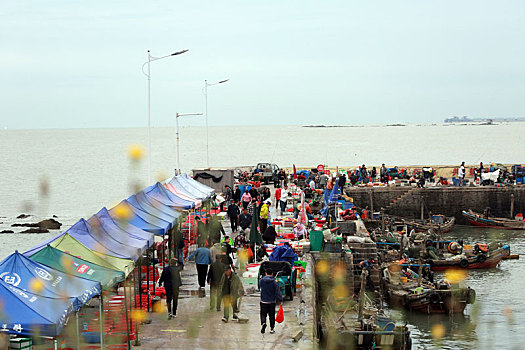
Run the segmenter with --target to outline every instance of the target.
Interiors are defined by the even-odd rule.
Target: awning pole
[[[53,338],[53,346],[54,350],[58,350],[58,343],[56,338]]]
[[[77,349],[80,349],[80,341],[79,324],[78,309],[75,313],[76,329],[76,341]]]
[[[137,261],[139,262],[138,271],[138,279],[137,283],[139,292],[139,307],[141,311],[143,307],[142,304],[142,278],[141,274],[142,260],[142,255],[141,258]]]
[[[149,279],[149,268],[150,264],[149,257],[149,251],[147,254],[147,261],[146,268],[147,266],[146,273],[146,283],[147,281],[146,288],[146,292],[148,297],[147,300],[147,306],[148,312],[152,312],[150,310],[150,298]]]
[[[165,233],[163,233],[162,245],[161,246],[162,252],[161,256],[162,254],[162,267],[164,270],[165,264],[165,242],[166,238],[165,237]]]
[[[103,296],[102,291],[99,297],[100,300],[99,305],[99,312],[100,330],[100,348],[102,349],[104,348],[103,341],[104,336],[103,319]]]
[[[130,312],[131,318],[130,322],[132,331],[133,329],[133,321],[135,324],[135,340],[134,345],[139,347],[140,343],[138,338],[139,336],[138,324],[137,318],[133,319],[133,314],[132,310],[133,302],[131,299],[130,304]],[[135,274],[133,274],[133,279],[131,285],[134,286],[132,290],[133,291],[133,295],[132,297],[134,301],[135,310],[137,311],[136,291],[135,286],[135,280],[136,282]]]
[[[188,217],[188,228],[189,226],[188,234],[188,241],[191,242],[191,240],[193,237],[192,232],[191,219],[193,210],[191,209],[190,209]]]
[[[130,327],[129,323],[128,306],[128,294],[126,284],[126,282],[124,282],[124,287],[125,305],[125,309],[126,325],[127,347],[128,350],[131,349],[130,338]]]

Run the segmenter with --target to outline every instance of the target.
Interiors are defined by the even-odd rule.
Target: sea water
[[[238,126],[209,128],[209,163],[206,152],[206,130],[202,127],[183,127],[180,131],[180,166],[185,173],[200,167],[230,167],[254,165],[259,162],[272,162],[284,167],[295,165],[312,167],[322,163],[328,166],[388,165],[458,165],[463,161],[470,164],[497,162],[509,164],[525,162],[521,138],[525,133],[525,123],[503,123],[496,125],[430,125],[319,127],[285,126]],[[82,217],[87,218],[104,206],[111,207],[148,183],[148,162],[146,156],[135,161],[127,155],[131,145],[140,145],[147,151],[147,129],[45,129],[41,130],[0,130],[0,231],[11,229],[18,233],[23,229],[10,227],[13,223],[32,222],[55,215],[65,229]],[[525,271],[521,260],[503,261],[497,269],[469,272],[466,282],[476,290],[478,298],[475,306],[468,305],[464,317],[428,316],[392,311],[395,316],[407,321],[413,333],[415,349],[501,348],[520,348],[520,344],[525,344],[525,280],[521,277]],[[152,182],[172,176],[177,165],[175,129],[167,128],[152,128],[151,153]],[[461,237],[467,242],[485,241],[489,239],[511,244],[512,253],[525,253],[523,241],[525,233],[518,231],[502,231],[458,227],[449,235]],[[43,234],[0,234],[0,259],[16,250],[24,251],[57,233]],[[443,325],[445,334],[438,342],[431,335],[437,324]],[[15,219],[20,212],[34,215],[26,219]]]

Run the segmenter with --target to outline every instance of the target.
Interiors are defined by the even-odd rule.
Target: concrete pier
[[[374,211],[380,211],[382,207],[387,214],[416,218],[420,218],[422,207],[426,218],[430,213],[456,217],[458,223],[463,224],[467,222],[462,218],[461,211],[471,209],[475,211],[482,212],[485,208],[490,207],[492,215],[500,217],[510,217],[511,208],[514,214],[525,212],[525,186],[485,187],[432,187],[426,188],[402,187],[349,187],[345,188],[345,193],[354,199],[354,204],[362,208],[374,208]]]

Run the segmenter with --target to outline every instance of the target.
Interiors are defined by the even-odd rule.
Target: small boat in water
[[[476,226],[498,228],[516,230],[525,230],[525,220],[515,220],[504,218],[490,217],[492,216],[477,213],[469,209],[468,211],[462,211],[462,215],[467,219],[470,224]]]
[[[448,283],[444,281],[434,283],[420,279],[409,279],[406,277],[400,277],[399,271],[394,272],[402,267],[394,262],[389,267],[384,269],[382,282],[383,292],[386,297],[389,304],[410,310],[428,314],[438,313],[447,314],[463,313],[467,305],[475,302],[476,295],[474,290],[469,287],[452,286]]]
[[[452,269],[487,269],[496,267],[505,257],[510,256],[510,245],[505,245],[496,249],[483,251],[483,250],[476,249],[465,251],[462,255],[458,255],[442,259],[429,259],[427,262],[433,271],[442,271]]]
[[[432,230],[438,233],[447,233],[451,231],[455,223],[455,217],[446,217],[443,215],[433,215],[431,219],[429,220],[405,219],[404,218],[403,222],[409,229],[413,229],[417,232],[426,232]]]

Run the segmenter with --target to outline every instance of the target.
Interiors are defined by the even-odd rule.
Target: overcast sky
[[[186,54],[151,63],[151,84],[152,122],[154,126],[173,126],[175,112],[204,112],[204,97],[202,90],[206,78],[210,83],[229,78],[230,82],[208,88],[209,125],[270,124],[364,124],[438,122],[449,116],[498,117],[525,116],[525,1],[347,1],[194,1],[65,1],[2,1],[0,5],[0,107],[0,128],[74,127],[141,127],[147,125],[147,79],[140,70],[150,48],[153,56],[163,56],[182,49],[190,49]],[[202,126],[203,119],[192,121]]]

